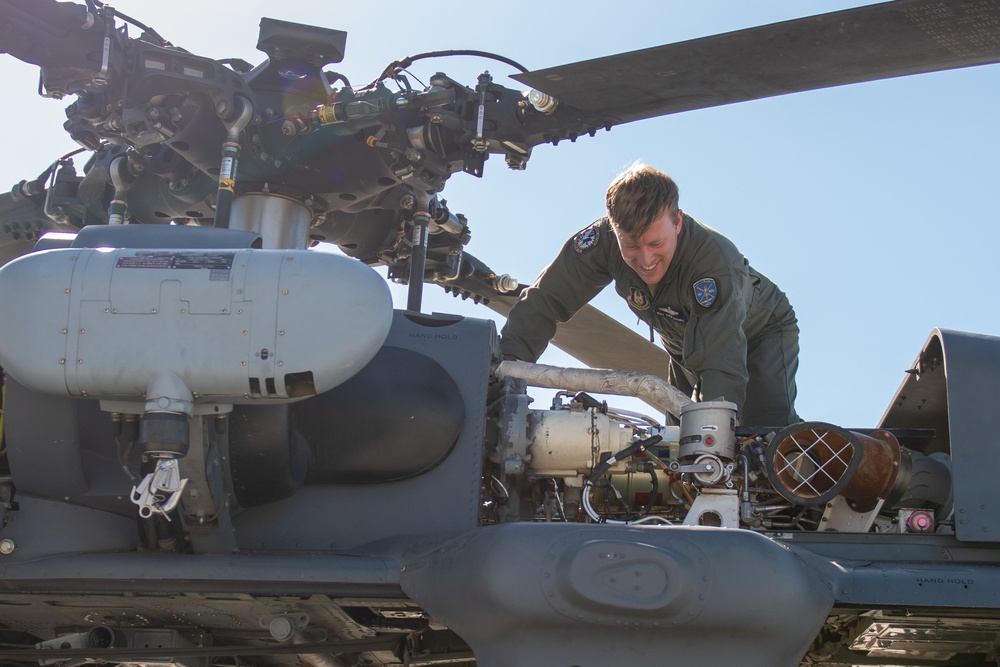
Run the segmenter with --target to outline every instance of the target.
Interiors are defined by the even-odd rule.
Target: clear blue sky
[[[603,214],[604,189],[618,171],[639,158],[672,174],[681,187],[681,206],[693,216],[727,234],[759,269],[785,289],[797,311],[802,331],[798,410],[803,417],[851,427],[874,426],[934,326],[1000,335],[996,267],[1000,227],[995,193],[1000,189],[1000,68],[988,66],[825,90],[693,112],[621,126],[569,145],[537,147],[525,172],[512,172],[494,155],[482,180],[458,173],[443,193],[453,211],[467,214],[473,235],[469,250],[498,270],[529,283],[571,234]],[[825,0],[719,0],[604,3],[562,0],[528,5],[442,1],[434,3],[349,3],[175,0],[169,3],[123,0],[112,5],[151,26],[175,44],[208,57],[241,57],[255,64],[264,58],[254,47],[261,15],[348,31],[347,57],[337,68],[355,82],[371,81],[392,59],[429,50],[472,48],[499,53],[536,69],[868,3]],[[55,158],[75,147],[61,129],[64,102],[37,97],[38,69],[0,55],[4,102],[0,107],[0,188],[37,175]],[[505,64],[471,58],[419,62],[411,71],[422,79],[439,70],[471,86],[484,68],[503,84],[516,87]],[[492,311],[460,302],[429,285],[424,309],[492,318]],[[631,327],[636,319],[609,289],[595,304]],[[545,363],[577,365],[555,350],[542,358]],[[405,291],[398,290],[396,304],[405,305]]]

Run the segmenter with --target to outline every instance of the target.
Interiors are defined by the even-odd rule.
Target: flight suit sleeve
[[[556,258],[545,268],[532,285],[524,291],[520,299],[513,307],[501,332],[501,350],[504,355],[532,362],[536,361],[556,332],[557,324],[568,320],[604,288],[613,279],[607,265],[611,252],[618,252],[617,243],[607,225],[598,222],[583,230],[565,243]]]
[[[699,379],[698,400],[713,400],[721,398],[734,403],[741,409],[745,401],[748,380],[747,359],[747,339],[744,328],[752,289],[748,267],[730,266],[726,272],[690,277],[688,289],[690,299],[689,310],[692,314],[685,329],[682,364],[696,374]],[[706,291],[710,289],[709,280],[714,286],[715,294],[710,303]]]

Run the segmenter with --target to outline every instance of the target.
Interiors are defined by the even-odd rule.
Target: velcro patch
[[[629,287],[627,299],[630,304],[637,310],[646,310],[650,308],[651,304],[649,295],[642,289],[633,286]]]
[[[695,298],[698,304],[706,308],[711,307],[717,298],[717,287],[714,278],[704,278],[697,281],[692,285]]]
[[[600,235],[599,229],[595,224],[578,233],[574,239],[574,247],[576,252],[580,253],[594,246],[598,243]]]

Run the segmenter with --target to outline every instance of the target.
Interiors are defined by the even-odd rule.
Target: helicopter
[[[185,104],[168,101],[161,117],[115,112],[139,130],[99,167],[121,169],[96,197],[122,189],[133,225],[92,225],[4,268],[5,312],[25,312],[24,323],[6,325],[6,363],[5,432],[10,469],[1,544],[9,660],[32,662],[396,664],[629,664],[641,659],[766,664],[984,664],[995,659],[996,605],[988,490],[976,465],[988,458],[989,415],[992,339],[942,330],[930,336],[879,428],[863,432],[815,423],[786,435],[741,431],[723,453],[682,447],[683,433],[576,396],[551,410],[532,410],[519,378],[496,378],[495,330],[487,320],[387,309],[382,282],[348,264],[258,239],[269,229],[239,229],[248,219],[274,220],[248,210],[248,199],[274,193],[285,213],[302,209],[287,189],[309,173],[282,182],[264,165],[267,141],[318,136],[344,152],[359,133],[368,149],[389,151],[386,191],[413,184],[415,159],[392,145],[384,118],[364,119],[347,133],[311,127],[326,96],[313,91],[271,119],[272,135],[247,123],[262,144],[241,146],[232,229],[134,224],[201,177],[160,152],[155,121],[185,121]],[[78,357],[74,379],[86,378],[72,397],[35,374],[34,360],[71,334],[82,347],[96,333],[100,344],[85,349],[142,376],[141,364],[181,353],[170,341],[202,339],[217,346],[195,366],[227,356],[212,326],[188,324],[216,304],[253,303],[253,316],[269,298],[277,304],[270,320],[302,338],[277,356],[325,348],[312,375],[276,373],[234,391],[214,367],[206,388],[184,388],[154,363],[155,386],[124,387],[122,378],[90,373],[91,358]],[[927,498],[908,486],[913,474],[879,478],[874,499],[841,478],[805,498],[794,477],[766,467],[784,457],[794,470],[796,447],[812,449],[812,464],[829,472],[833,449],[801,443],[802,431],[856,453],[859,467],[882,455],[929,478]],[[469,301],[500,307],[511,296],[481,281],[498,277],[465,252],[463,218],[453,211],[439,219],[426,257],[432,280]],[[447,128],[460,95],[475,109],[475,88],[437,77],[430,87],[390,95],[361,87],[363,103],[395,105],[392,118],[440,112]],[[271,21],[260,26],[272,67],[244,72],[252,84],[227,81],[255,101],[300,43],[338,46],[331,32]],[[539,427],[584,429],[563,445],[585,451],[583,465],[546,460],[544,445],[523,441]],[[233,76],[200,56],[127,41],[162,66]],[[53,309],[31,307],[66,289],[65,304],[89,317],[86,327],[44,336]],[[730,421],[726,405],[674,406],[684,427],[723,426]],[[83,258],[95,273],[78,276],[85,293],[110,280],[115,296],[76,301],[73,288],[55,284]],[[413,290],[405,241],[377,259]],[[154,311],[166,297],[182,302],[167,324],[122,306],[132,299]],[[657,510],[636,516],[614,503],[617,493],[657,505],[658,493],[643,481],[665,489]],[[71,131],[121,134],[123,126],[77,113]],[[338,241],[312,201],[308,236]],[[224,289],[239,274],[262,293],[237,300]],[[523,155],[524,144],[504,149],[471,171],[497,171],[497,156]],[[174,187],[151,195],[147,161]],[[304,319],[324,332],[323,344],[290,328]],[[295,279],[351,286],[351,290],[303,290]],[[555,151],[584,150],[592,124]],[[434,148],[431,133],[406,135],[412,149]],[[353,332],[327,314],[350,307]],[[282,279],[290,304],[264,294]],[[482,79],[495,104],[511,91]],[[594,432],[613,433],[621,443],[595,445]],[[187,410],[190,432],[180,440],[177,415]],[[421,212],[422,203],[395,201],[396,211]],[[160,294],[164,270],[181,291]],[[347,253],[377,264],[348,238]],[[162,79],[154,92],[185,97]],[[219,193],[207,186],[202,196],[218,210]],[[904,398],[913,393],[927,410],[915,413]],[[365,297],[347,307],[337,301],[347,292]],[[216,218],[185,207],[183,219]],[[62,212],[72,216],[82,203],[67,199]],[[55,170],[40,185],[57,193]],[[202,274],[216,277],[186,297]],[[279,277],[286,261],[303,273]],[[237,325],[235,339],[261,330]],[[528,172],[547,146],[533,147]],[[163,498],[148,491],[178,482]],[[267,362],[262,347],[248,364]],[[130,168],[127,150],[142,145]]]

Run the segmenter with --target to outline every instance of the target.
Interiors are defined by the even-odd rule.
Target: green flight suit
[[[536,361],[555,333],[557,322],[567,321],[613,280],[618,294],[624,298],[633,312],[656,332],[673,360],[665,379],[697,400],[725,399],[738,405],[741,424],[759,426],[782,426],[799,421],[793,406],[796,394],[795,375],[798,364],[798,328],[795,314],[784,293],[772,281],[753,269],[732,242],[718,232],[684,214],[677,247],[667,271],[653,293],[621,255],[617,239],[607,217],[596,222],[569,239],[554,260],[524,293],[511,311],[502,332],[501,352],[525,361]]]

